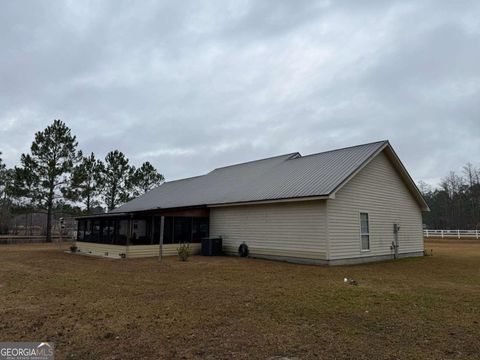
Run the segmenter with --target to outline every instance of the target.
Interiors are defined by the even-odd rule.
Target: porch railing
[[[46,243],[46,236],[32,236],[12,235],[0,235],[0,245],[17,244],[25,244],[42,243]],[[66,236],[61,237],[55,234],[52,238],[52,243],[56,243],[60,241],[67,241],[72,239]]]

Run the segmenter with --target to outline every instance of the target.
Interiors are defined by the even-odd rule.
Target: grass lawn
[[[49,245],[0,246],[0,341],[55,341],[57,359],[154,359],[158,358],[255,359],[282,357],[305,359],[480,359],[480,242],[448,240],[425,243],[427,249],[433,249],[433,257],[429,257],[345,267],[320,267],[232,257],[207,258],[195,256],[185,263],[171,257],[159,264],[158,259],[112,260],[67,254]],[[359,282],[358,287],[344,284],[343,277],[351,277]]]

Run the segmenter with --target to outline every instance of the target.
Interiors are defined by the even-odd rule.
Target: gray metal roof
[[[387,140],[304,156],[297,153],[292,153],[270,158],[219,168],[204,175],[180,180],[167,182],[139,197],[111,211],[111,213],[137,211],[206,205],[216,205],[234,203],[285,199],[321,196],[327,196],[331,194],[344,183],[363,165],[389,144]]]

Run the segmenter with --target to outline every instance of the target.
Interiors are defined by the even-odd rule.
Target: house
[[[382,260],[396,257],[423,256],[422,211],[429,211],[426,202],[388,141],[381,141],[304,156],[294,153],[218,168],[204,175],[168,182],[106,214],[79,218],[77,247],[82,252],[108,256],[133,258],[159,255],[161,241],[163,255],[175,255],[178,243],[189,242],[194,252],[200,252],[200,240],[204,237],[222,237],[224,253],[237,255],[239,246],[244,243],[248,246],[250,256],[290,261],[336,265]]]

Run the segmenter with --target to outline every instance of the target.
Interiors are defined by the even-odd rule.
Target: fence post
[[[460,230],[457,230],[457,238],[460,239]]]
[[[441,233],[441,237],[443,240],[444,236],[444,232],[442,228]]]
[[[479,236],[478,229],[476,229],[476,238],[478,241]]]

